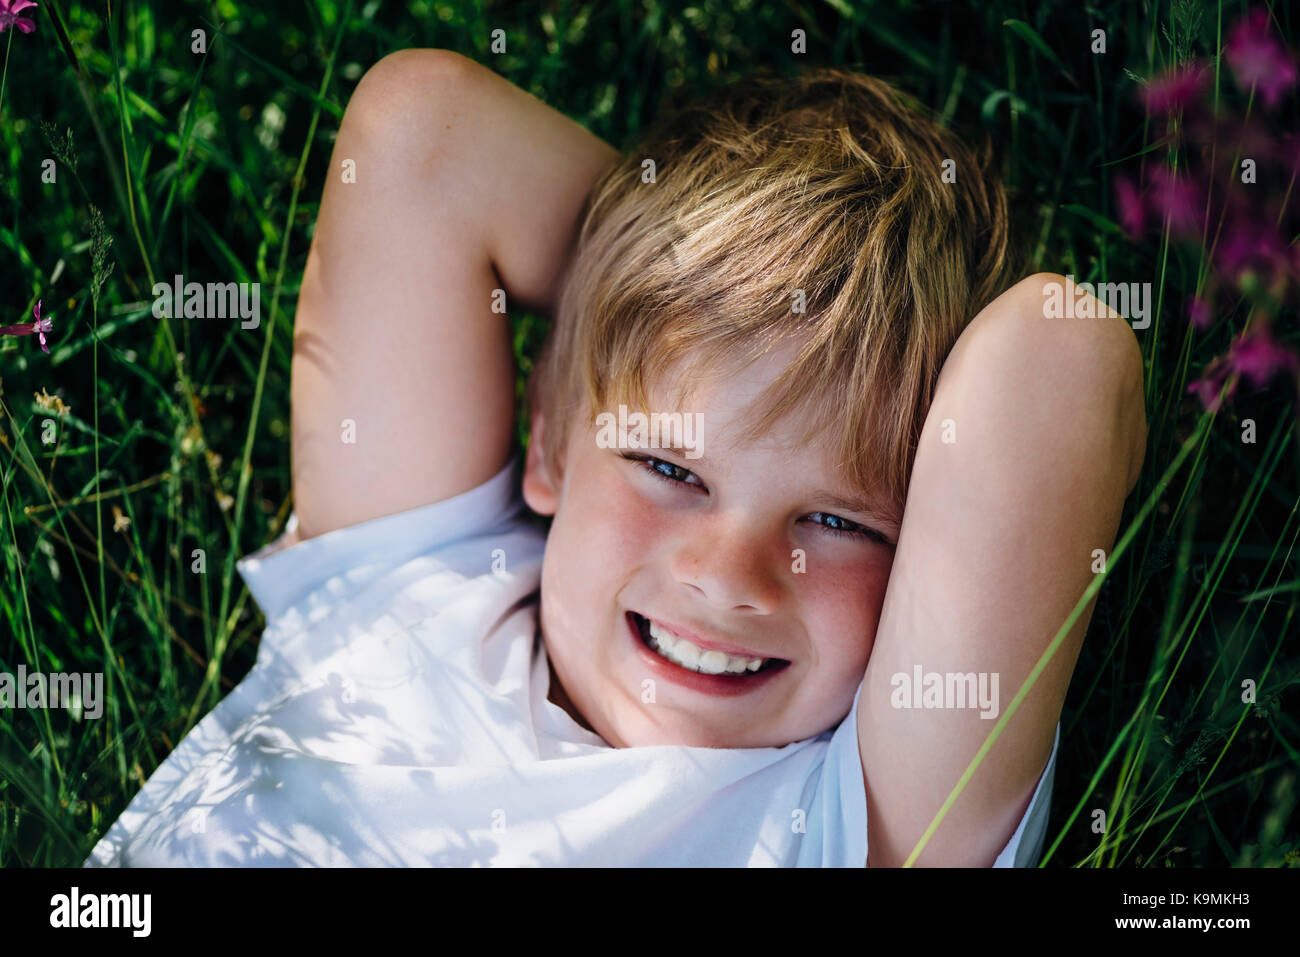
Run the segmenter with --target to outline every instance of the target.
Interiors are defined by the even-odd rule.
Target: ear
[[[559,478],[550,474],[542,454],[544,427],[544,416],[539,412],[534,412],[531,417],[530,435],[522,484],[523,498],[530,509],[540,515],[554,515],[558,507],[560,488]]]

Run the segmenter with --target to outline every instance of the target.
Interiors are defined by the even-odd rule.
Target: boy
[[[330,170],[354,160],[356,181],[328,180],[298,305],[292,380],[294,513],[287,533],[238,565],[268,621],[255,670],[176,749],[96,849],[90,864],[619,864],[896,866],[905,863],[1008,703],[1092,579],[1095,549],[1109,550],[1142,461],[1145,434],[1139,350],[1128,324],[1098,304],[1099,320],[1044,318],[1044,293],[1063,278],[1041,273],[1007,287],[1005,200],[999,187],[954,136],[901,104],[884,83],[835,69],[731,85],[657,127],[627,158],[479,64],[449,51],[411,50],[387,56],[358,85],[339,131]],[[1060,709],[1088,620],[1083,615],[915,860],[919,865],[1032,866],[1044,836]],[[503,302],[553,313],[554,327],[530,385],[531,436],[520,488],[511,463],[515,375]],[[671,423],[663,442],[639,427],[636,412]],[[520,497],[552,522],[545,536],[527,521]],[[910,694],[936,673],[949,697]]]

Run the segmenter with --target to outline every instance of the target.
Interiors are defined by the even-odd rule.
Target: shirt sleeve
[[[1044,771],[1040,777],[1029,806],[1009,842],[994,862],[994,867],[1035,867],[1038,863],[1045,837],[1054,776],[1055,761],[1059,747],[1060,725],[1058,721],[1052,751]]]
[[[300,536],[296,511],[292,512],[281,536],[236,562],[236,567],[269,624],[337,576],[346,575],[350,588],[362,585],[415,557],[472,534],[490,533],[495,527],[513,521],[524,507],[516,486],[516,471],[519,460],[517,455],[490,480],[457,496],[335,530],[304,540]]]
[[[861,689],[860,685],[849,714],[834,732],[825,758],[822,785],[827,798],[824,859],[829,866],[864,866],[867,853],[867,824],[864,776],[858,742],[857,719]],[[1059,747],[1060,726],[1058,721],[1052,751],[1026,811],[1013,834],[992,865],[996,868],[1037,866],[1046,833],[1056,758]]]

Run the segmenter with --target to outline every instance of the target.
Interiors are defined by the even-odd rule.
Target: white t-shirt
[[[513,462],[486,483],[457,497],[298,541],[294,514],[283,537],[238,561],[238,569],[268,620],[254,669],[181,741],[94,849],[86,866],[321,865],[863,866],[867,853],[866,802],[856,731],[858,702],[835,730],[778,748],[718,749],[681,746],[611,747],[548,700],[549,672],[543,644],[537,637],[537,599],[545,538],[526,515]],[[1053,750],[1026,814],[993,866],[1033,866],[1042,850],[1060,725]]]

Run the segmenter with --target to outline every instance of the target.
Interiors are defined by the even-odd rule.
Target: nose
[[[674,580],[718,609],[770,614],[777,608],[781,588],[779,570],[774,563],[774,547],[740,515],[717,516],[698,521],[674,550],[670,562],[670,571]]]

